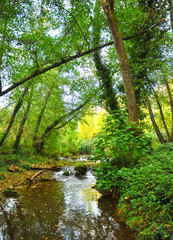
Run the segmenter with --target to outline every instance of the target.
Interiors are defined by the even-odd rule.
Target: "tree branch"
[[[47,67],[40,70],[37,69],[35,72],[24,78],[18,82],[12,85],[4,91],[0,92],[0,96],[2,96],[19,86],[30,79],[42,74],[52,69],[60,66],[75,59],[79,58],[95,51],[111,45],[113,44],[113,41],[106,43],[88,50],[81,53],[76,53],[78,54],[59,60],[61,61],[56,62],[53,64]],[[123,38],[124,41],[127,40],[134,38],[146,33],[148,31],[152,29],[158,25],[161,22],[165,20],[165,17],[158,22],[146,29],[134,35],[127,37]]]

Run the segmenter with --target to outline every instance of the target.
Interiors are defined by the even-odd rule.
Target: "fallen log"
[[[59,167],[54,166],[56,167],[31,167],[31,170],[48,170],[55,171],[59,171],[62,169]]]
[[[39,175],[46,170],[44,169],[41,170],[33,175],[31,178],[27,178],[27,180],[29,180],[31,182]]]

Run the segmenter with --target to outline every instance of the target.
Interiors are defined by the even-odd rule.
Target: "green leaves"
[[[137,229],[140,233],[140,239],[147,239],[147,235],[152,239],[170,239],[171,233],[170,224],[170,220],[169,215],[171,216],[173,189],[173,179],[172,175],[173,171],[173,154],[168,149],[173,145],[169,143],[162,146],[161,145],[162,151],[160,151],[160,148],[153,151],[151,155],[149,155],[140,161],[140,165],[139,165],[132,169],[122,169],[118,171],[118,176],[122,179],[121,190],[122,194],[120,200],[119,209],[120,215],[125,217],[127,221],[130,226]],[[124,199],[127,195],[130,200],[129,204],[125,203]],[[141,220],[142,224],[138,224]],[[139,218],[135,220],[138,215]],[[125,211],[126,208],[129,211]],[[160,236],[160,238],[156,237]]]
[[[98,135],[95,144],[95,150],[96,158],[102,161],[106,161],[105,160],[109,161],[119,169],[123,167],[130,167],[135,165],[139,161],[141,157],[145,156],[150,150],[150,139],[143,134],[137,135],[135,130],[133,126],[129,124],[128,120],[122,112],[117,114],[107,115],[105,117],[103,126],[102,130]]]

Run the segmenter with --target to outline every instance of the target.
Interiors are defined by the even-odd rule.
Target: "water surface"
[[[127,228],[124,224],[118,223],[114,220],[115,216],[115,206],[112,200],[105,197],[101,197],[98,191],[92,187],[95,183],[95,179],[92,173],[89,171],[84,179],[79,179],[73,176],[66,177],[62,176],[62,172],[54,173],[54,177],[57,181],[45,182],[38,182],[31,186],[20,190],[21,196],[18,198],[2,198],[0,201],[0,240],[18,240],[22,239],[27,240],[42,240],[46,239],[51,240],[61,239],[66,240],[115,240],[134,240],[135,238],[134,233]],[[72,167],[70,170],[73,171]]]

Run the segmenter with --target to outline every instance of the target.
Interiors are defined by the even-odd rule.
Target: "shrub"
[[[114,166],[109,162],[102,162],[99,166],[95,168],[95,173],[97,181],[97,189],[102,192],[103,191],[107,193],[111,192],[115,192],[119,187],[120,182],[117,173],[117,168]]]
[[[151,151],[151,140],[143,134],[137,134],[137,131],[140,131],[137,126],[129,124],[129,120],[122,114],[118,114],[106,115],[102,129],[102,131],[98,133],[97,138],[95,142],[95,149],[94,154],[96,158],[102,161],[109,161],[119,169],[123,167],[129,167],[133,166],[137,163],[139,159],[143,157]]]
[[[122,169],[118,171],[118,176],[122,179],[121,190],[121,195],[119,205],[119,213],[121,217],[127,221],[128,225],[140,231],[139,239],[161,239],[171,239],[173,226],[173,222],[172,218],[173,214],[172,208],[173,204],[173,153],[167,150],[161,152],[157,150],[152,153],[152,154],[142,161],[139,165],[132,169]],[[124,198],[128,198],[129,200],[127,203]]]

